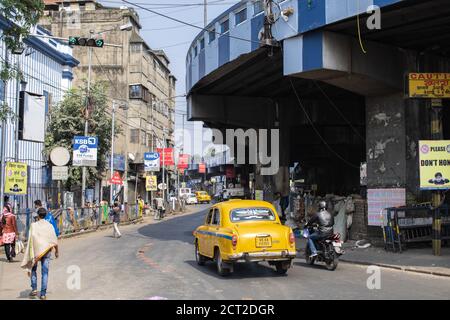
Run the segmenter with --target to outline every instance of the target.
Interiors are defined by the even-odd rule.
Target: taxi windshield
[[[207,193],[203,191],[204,192],[199,192],[199,195],[207,195]]]
[[[256,221],[275,221],[275,216],[271,209],[267,208],[260,208],[253,207],[249,208],[241,208],[232,210],[230,213],[231,222],[235,222]]]

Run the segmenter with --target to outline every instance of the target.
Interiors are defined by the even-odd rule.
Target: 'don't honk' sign
[[[445,190],[450,189],[450,140],[437,140],[435,141],[419,141],[419,156],[420,178],[420,186],[421,190]]]

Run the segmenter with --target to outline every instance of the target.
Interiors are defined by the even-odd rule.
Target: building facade
[[[45,130],[49,111],[52,105],[56,104],[62,99],[65,92],[72,87],[73,69],[79,63],[72,55],[72,49],[67,45],[59,41],[35,36],[30,36],[24,40],[25,49],[22,54],[12,54],[6,47],[4,41],[0,41],[0,57],[2,64],[7,62],[19,68],[23,76],[21,81],[15,78],[5,82],[0,81],[0,103],[6,103],[18,117],[9,119],[4,123],[6,131],[5,137],[1,137],[1,143],[5,145],[7,162],[22,162],[28,164],[28,185],[27,196],[17,196],[17,200],[21,208],[33,208],[33,200],[40,199],[47,202],[51,196],[51,169],[48,164],[48,159],[43,155]],[[11,22],[0,16],[0,33],[11,26]],[[37,26],[31,33],[43,36],[50,36],[49,31]]]
[[[144,153],[161,146],[173,147],[173,141],[176,79],[171,73],[169,67],[170,62],[164,52],[152,50],[139,34],[141,27],[138,14],[134,10],[125,7],[117,8],[105,7],[94,1],[46,1],[46,12],[40,23],[46,28],[50,30],[57,36],[67,38],[71,36],[91,36],[104,39],[106,45],[102,48],[94,48],[90,62],[87,47],[74,47],[74,56],[81,61],[80,65],[74,72],[74,86],[80,86],[87,78],[91,64],[91,81],[107,81],[109,88],[110,103],[117,103],[116,118],[123,131],[115,140],[115,155],[118,165],[115,169],[121,172],[125,182],[123,189],[114,191],[121,193],[123,202],[133,203],[139,193],[147,199],[149,195],[145,191],[145,176],[143,163]],[[96,186],[96,199],[109,194],[106,176],[100,185]]]

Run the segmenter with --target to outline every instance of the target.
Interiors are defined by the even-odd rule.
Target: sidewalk
[[[411,272],[441,276],[450,277],[450,248],[444,246],[441,251],[442,255],[438,257],[433,255],[431,246],[427,247],[407,249],[401,253],[388,252],[379,247],[359,248],[355,247],[355,241],[349,241],[344,244],[345,254],[338,259],[342,262],[363,265],[371,265]],[[296,245],[299,252],[298,257],[303,259],[306,242],[304,239],[296,239]]]
[[[387,252],[383,248],[375,247],[371,247],[364,249],[355,247],[355,241],[350,241],[344,244],[345,253],[340,260],[344,262],[367,265],[374,265],[406,271],[436,275],[450,277],[450,248],[446,247],[442,247],[442,256],[433,256],[431,247],[414,248],[408,249],[400,253]]]

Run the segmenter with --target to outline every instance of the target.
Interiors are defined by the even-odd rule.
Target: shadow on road
[[[199,266],[195,260],[186,260],[185,263],[189,265],[193,268],[200,271],[206,275],[211,276],[215,278],[223,280],[232,279],[245,279],[256,278],[279,277],[285,277],[288,275],[278,275],[275,271],[274,267],[271,267],[265,264],[251,263],[239,263],[235,264],[234,268],[234,272],[230,275],[225,277],[220,276],[217,272],[215,263],[211,261],[206,263],[207,264],[203,266]]]

